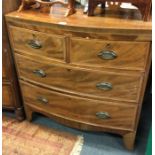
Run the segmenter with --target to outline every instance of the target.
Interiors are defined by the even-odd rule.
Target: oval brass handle
[[[106,90],[111,90],[112,88],[112,84],[107,82],[102,82],[97,84],[96,83],[96,87],[99,89]]]
[[[99,53],[98,52],[98,56],[102,59],[107,60],[112,60],[116,58],[117,56],[117,54],[113,51],[104,50]]]
[[[29,39],[28,44],[31,48],[38,49],[42,48],[42,47],[41,43],[37,40],[30,40]]]
[[[37,100],[42,103],[45,104],[49,103],[48,102],[48,99],[47,99],[43,97],[38,97]]]
[[[34,74],[38,76],[43,78],[46,77],[46,73],[42,70],[41,69],[37,69],[33,71]]]
[[[96,115],[98,118],[103,119],[107,119],[111,118],[109,113],[107,112],[97,112]]]

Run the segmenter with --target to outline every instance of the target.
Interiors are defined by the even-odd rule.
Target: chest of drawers
[[[78,12],[74,15],[67,18],[57,18],[29,10],[18,13],[17,11],[6,15],[8,29],[17,69],[27,119],[31,121],[33,112],[38,112],[50,117],[59,122],[68,126],[84,130],[97,131],[103,131],[115,133],[122,135],[126,148],[133,149],[141,108],[151,61],[151,22],[146,22],[135,20],[126,20],[95,17],[88,17]]]

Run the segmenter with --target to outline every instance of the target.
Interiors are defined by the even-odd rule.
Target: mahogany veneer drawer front
[[[26,57],[16,54],[16,59],[18,68],[19,76],[22,78],[26,78],[35,81],[44,85],[45,84],[49,86],[53,87],[56,89],[61,89],[65,91],[69,91],[73,92],[77,94],[82,93],[89,96],[103,99],[105,98],[125,101],[138,102],[139,92],[142,80],[143,75],[123,75],[115,73],[101,72],[97,72],[85,70],[80,68],[80,69],[73,69],[68,66],[59,66],[51,63],[49,64],[41,62],[36,60],[28,59]]]
[[[65,49],[66,51],[65,42],[65,36],[55,35],[50,34],[50,35],[36,31],[34,31],[22,28],[15,27],[11,26],[10,28],[9,26],[10,33],[12,37],[11,37],[14,50],[16,51],[17,50],[22,51],[25,53],[33,54],[38,55],[45,56],[47,57],[56,59],[61,60],[63,61],[65,58]]]
[[[86,39],[72,38],[71,41],[71,62],[79,65],[95,67],[100,68],[115,68],[135,70],[144,70],[144,69],[146,65],[147,59],[149,52],[150,43],[148,42],[139,42],[119,41],[108,41],[93,39]]]
[[[102,127],[117,128],[121,128],[129,130],[133,130],[134,128],[134,122],[135,122],[137,106],[132,105],[128,106],[124,105],[120,105],[117,103],[103,102],[95,100],[87,99],[58,93],[54,91],[50,91],[42,88],[21,82],[23,96],[25,104],[27,104],[31,107],[33,107],[37,109],[42,109],[42,111],[67,119],[70,119],[76,121],[93,125],[99,125]]]

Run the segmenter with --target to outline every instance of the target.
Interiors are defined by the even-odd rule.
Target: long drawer
[[[65,44],[65,37],[63,36],[57,35],[53,35],[30,30],[22,28],[15,27],[13,26],[9,26],[9,30],[11,35],[11,40],[13,47],[15,51],[18,50],[25,53],[38,55],[43,56],[63,61],[65,58],[66,49]]]
[[[59,93],[54,91],[50,91],[21,81],[21,86],[24,100],[25,104],[30,106],[34,109],[40,109],[40,110],[53,115],[64,118],[65,119],[70,119],[76,121],[90,124],[94,125],[98,125],[102,127],[106,126],[107,127],[113,127],[124,128],[130,130],[130,129],[134,129],[134,123],[136,116],[137,106],[133,105],[128,106],[126,105],[121,105],[117,103],[105,102],[98,101],[96,100],[92,100],[68,95]]]
[[[140,75],[122,75],[117,73],[99,72],[92,71],[79,68],[70,68],[69,65],[57,65],[51,62],[49,64],[47,63],[35,60],[16,54],[16,61],[19,74],[20,78],[26,78],[45,85],[48,87],[52,87],[52,88],[70,92],[78,94],[84,94],[84,95],[98,98],[103,99],[107,98],[108,99],[113,99],[117,100],[126,101],[136,102],[138,99],[140,90],[140,86],[142,81],[142,76]]]
[[[139,70],[144,70],[146,65],[147,58],[149,51],[150,43],[148,42],[139,42],[119,41],[108,41],[93,39],[87,39],[71,38],[71,53],[70,51],[71,57],[71,63],[78,64],[78,65],[94,67],[99,68],[113,68],[120,69]]]

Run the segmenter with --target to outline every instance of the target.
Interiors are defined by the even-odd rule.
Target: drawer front
[[[14,50],[19,50],[25,53],[33,54],[43,56],[60,60],[64,60],[65,54],[65,37],[61,36],[54,35],[50,35],[43,33],[35,31],[25,29],[16,27],[9,26],[9,30],[11,34],[11,38]]]
[[[2,88],[2,106],[5,107],[13,107],[14,106],[13,103],[12,95],[11,88],[9,85],[3,85]]]
[[[23,94],[24,99],[24,103],[29,105],[40,110],[53,115],[67,119],[71,119],[80,122],[89,123],[94,125],[98,125],[102,127],[106,126],[107,127],[116,127],[120,128],[133,129],[136,116],[136,111],[137,107],[132,105],[133,106],[120,105],[116,103],[112,103],[108,102],[105,103],[100,101],[94,100],[90,100],[83,98],[76,97],[59,93],[52,91],[47,90],[39,87],[21,82],[21,86]]]
[[[136,42],[116,41],[107,41],[83,39],[72,38],[71,41],[71,62],[79,65],[88,66],[99,68],[106,68],[127,69],[134,70],[134,69],[138,70],[142,70],[145,68],[148,52],[149,54],[149,49],[150,43],[146,42]]]
[[[16,59],[18,67],[18,71],[20,76],[40,83],[45,84],[48,86],[53,87],[56,89],[61,89],[64,91],[69,91],[73,93],[83,94],[89,96],[104,99],[104,98],[111,99],[127,101],[133,101],[133,102],[137,101],[139,93],[139,91],[141,83],[141,76],[135,76],[127,75],[127,76],[114,73],[100,72],[94,72],[81,69],[69,68],[69,66],[58,66],[54,64],[48,64],[42,63],[38,61],[31,60],[25,57],[18,55],[16,55]]]

